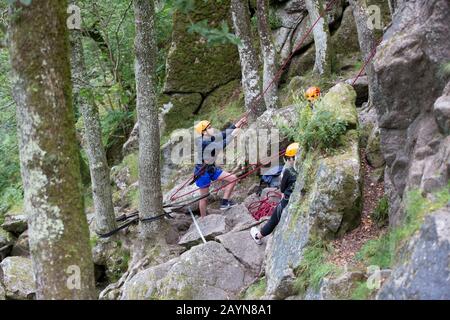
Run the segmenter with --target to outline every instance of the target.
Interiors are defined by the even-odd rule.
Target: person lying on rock
[[[238,122],[222,132],[217,132],[211,126],[211,122],[207,120],[200,121],[195,127],[196,132],[202,135],[196,140],[197,154],[198,156],[194,171],[194,179],[196,184],[200,189],[200,194],[204,195],[208,193],[211,182],[216,180],[224,181],[228,184],[224,189],[224,195],[219,209],[226,210],[236,205],[230,198],[237,181],[237,176],[224,171],[215,164],[216,156],[219,152],[224,150],[227,145],[231,142],[232,138],[238,134],[240,128],[247,123],[247,116],[243,116]],[[207,208],[207,198],[204,198],[199,201],[199,208],[201,217],[206,216]]]
[[[282,198],[280,202],[273,210],[271,216],[269,220],[259,231],[257,227],[251,228],[250,233],[255,242],[259,245],[263,244],[262,239],[272,233],[275,228],[278,224],[280,220],[282,213],[284,209],[287,205],[289,201],[290,196],[293,191],[297,176],[297,173],[294,167],[296,157],[299,147],[299,143],[292,143],[286,149],[284,157],[285,165],[281,174],[280,190],[282,193]]]

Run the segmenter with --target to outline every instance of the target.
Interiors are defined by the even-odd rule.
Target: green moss
[[[374,220],[378,227],[382,227],[387,224],[388,220],[389,206],[388,200],[386,196],[383,196],[379,201],[376,208],[374,210],[371,214],[372,219]]]
[[[203,20],[207,19],[209,28],[217,28],[224,21],[231,23],[229,14],[230,0],[218,1],[211,1],[195,0],[195,9],[187,15],[180,12],[174,14],[173,24],[172,43],[174,44],[169,53],[167,61],[167,74],[165,92],[199,92],[205,94],[222,85],[227,84],[230,80],[240,78],[239,58],[237,48],[235,45],[228,44],[216,46],[212,46],[208,45],[206,39],[201,38],[198,34],[188,32],[191,23],[197,23]]]
[[[304,294],[307,288],[311,286],[313,289],[318,290],[321,281],[324,277],[339,274],[339,269],[336,265],[326,262],[326,260],[328,253],[326,244],[320,241],[315,241],[308,245],[304,250],[300,264],[295,271],[296,279],[294,283],[294,291],[298,294]]]
[[[131,181],[133,183],[139,180],[139,173],[138,169],[139,163],[138,154],[136,153],[132,153],[124,158],[120,166],[120,168],[128,167],[129,169]]]
[[[173,130],[181,128],[188,128],[193,126],[195,118],[195,113],[200,106],[203,99],[200,93],[191,93],[189,94],[175,94],[167,98],[167,96],[160,98],[161,102],[162,101],[169,101],[165,103],[172,103],[173,105],[170,111],[166,114],[164,118],[165,124],[165,128],[164,132],[171,133]],[[158,105],[162,106],[160,101]]]
[[[351,294],[350,297],[350,299],[355,300],[368,300],[370,296],[374,291],[373,289],[369,289],[367,286],[367,282],[365,281],[361,281],[359,282],[358,282],[355,288]]]
[[[263,277],[249,287],[244,293],[242,298],[245,300],[253,300],[260,299],[264,294],[266,290],[267,285],[265,277]]]

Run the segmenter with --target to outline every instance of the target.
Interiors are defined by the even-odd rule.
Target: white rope
[[[206,241],[197,222],[192,211],[190,207],[189,206],[189,211],[190,213],[197,230],[200,236],[204,243],[206,243]]]

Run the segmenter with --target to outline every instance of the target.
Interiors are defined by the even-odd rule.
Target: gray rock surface
[[[427,216],[417,236],[410,240],[405,251],[408,252],[408,258],[395,267],[391,277],[381,289],[378,295],[377,299],[426,300],[435,300],[433,299],[446,300],[450,299],[450,206]]]
[[[243,265],[256,277],[260,272],[263,264],[265,252],[265,242],[261,245],[257,245],[252,238],[249,231],[247,230],[234,233],[235,232],[231,232],[221,236],[215,237],[224,247],[228,251]]]
[[[8,257],[1,262],[0,266],[2,277],[1,281],[5,287],[6,297],[10,299],[21,300],[33,299],[35,295],[35,284],[31,261],[30,259],[22,257]]]
[[[449,155],[450,143],[449,137],[442,134],[439,112],[433,112],[437,99],[442,96],[444,88],[449,80],[442,76],[441,66],[448,61],[450,54],[450,25],[447,20],[450,15],[450,3],[446,0],[434,0],[430,1],[412,0],[402,2],[393,18],[392,25],[388,28],[373,60],[376,77],[374,104],[377,110],[382,150],[386,163],[386,190],[390,201],[390,226],[399,226],[403,220],[404,214],[402,199],[404,199],[406,190],[418,188],[427,193],[445,185],[449,179],[450,167]],[[438,110],[441,102],[444,98],[437,103]]]
[[[27,215],[21,212],[10,212],[12,211],[5,213],[4,218],[5,218],[3,223],[1,226],[4,230],[18,234],[19,234],[25,231],[28,227],[27,222]]]
[[[178,258],[163,265],[139,272],[122,288],[122,299],[183,299],[206,300],[217,299],[221,300],[236,299],[240,291],[254,279],[251,273],[230,253],[219,242],[212,241],[199,245],[184,253]]]
[[[216,237],[229,231],[230,227],[227,223],[225,216],[222,215],[212,214],[205,217],[196,218],[200,229],[203,235],[206,240],[212,240]],[[188,247],[188,248],[193,246],[202,242],[201,237],[194,223],[192,223],[190,227],[186,233],[181,238],[178,243],[180,245]]]

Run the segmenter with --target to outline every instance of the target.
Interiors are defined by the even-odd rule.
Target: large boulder
[[[405,249],[407,258],[400,262],[394,269],[391,277],[381,289],[378,295],[378,299],[431,300],[450,300],[450,206],[427,216],[418,234],[412,238]]]
[[[12,256],[16,256],[29,257],[30,255],[29,243],[28,230],[27,230],[19,236],[12,249],[11,254]]]
[[[1,281],[4,285],[6,293],[6,297],[10,299],[20,300],[33,299],[36,291],[33,271],[32,270],[32,264],[30,259],[22,257],[9,257],[0,262],[0,269],[2,276],[3,274]]]
[[[15,238],[11,233],[7,231],[2,228],[0,228],[0,248],[11,245],[13,245],[16,239]]]
[[[230,227],[227,222],[225,216],[216,214],[211,214],[204,217],[201,217],[197,219],[198,226],[206,240],[212,240],[216,237],[229,231]],[[202,239],[194,223],[192,223],[190,227],[186,233],[181,238],[177,244],[188,247],[191,247],[202,242]]]
[[[299,176],[289,203],[283,212],[280,222],[275,231],[266,251],[266,268],[267,288],[266,295],[277,298],[284,298],[293,294],[294,270],[301,264],[303,252],[312,239],[332,239],[340,236],[358,225],[361,211],[361,169],[359,156],[358,139],[356,128],[358,122],[355,104],[356,93],[348,84],[340,83],[331,89],[323,100],[325,105],[330,111],[337,112],[340,118],[347,120],[349,129],[342,138],[343,144],[334,152],[330,155],[315,156],[304,152],[300,155],[296,165],[299,171]]]
[[[217,239],[224,247],[228,251],[256,277],[258,276],[261,270],[264,260],[265,246],[266,248],[265,241],[263,245],[257,245],[252,238],[249,231],[245,230],[246,231],[235,232],[231,232],[224,235],[218,236]]]
[[[380,131],[381,147],[386,163],[385,177],[386,189],[390,204],[389,209],[390,225],[394,227],[402,223],[404,216],[403,203],[407,190],[419,188],[426,194],[446,185],[450,175],[450,141],[448,135],[443,134],[439,112],[434,111],[436,102],[438,109],[445,98],[439,100],[448,81],[448,76],[443,76],[442,67],[450,56],[450,25],[447,20],[450,15],[450,2],[446,0],[434,0],[428,1],[412,0],[401,2],[393,18],[392,24],[387,30],[373,60],[375,73],[374,104],[377,109]]]
[[[6,293],[4,288],[1,282],[0,283],[0,301],[2,300],[6,300]]]
[[[441,133],[445,135],[450,135],[450,81],[446,87],[442,96],[436,100],[433,111],[437,122],[439,126]]]
[[[17,234],[19,234],[25,231],[28,227],[27,217],[26,214],[20,211],[10,211],[4,214],[4,221],[2,225],[1,226],[4,230]]]
[[[167,74],[164,89],[165,93],[180,92],[188,93],[195,92],[205,94],[210,92],[214,89],[231,81],[240,78],[239,57],[236,46],[231,44],[227,44],[216,46],[207,45],[207,41],[196,33],[190,33],[188,30],[191,22],[196,23],[201,21],[207,19],[210,27],[218,28],[222,21],[230,23],[230,1],[208,1],[196,0],[194,12],[189,13],[189,16],[177,11],[174,16],[173,22],[172,45],[169,51],[167,62]]]
[[[218,242],[211,241],[202,245],[196,246],[184,253],[177,259],[170,261],[163,265],[140,272],[124,285],[122,292],[122,299],[170,299],[207,300],[216,299],[220,300],[227,299],[236,299],[242,289],[253,281],[253,275],[241,263]]]

